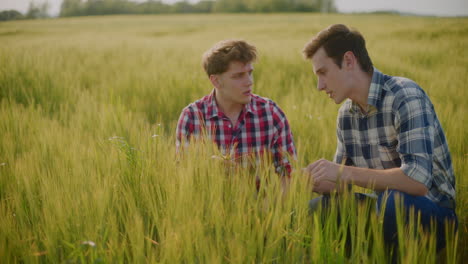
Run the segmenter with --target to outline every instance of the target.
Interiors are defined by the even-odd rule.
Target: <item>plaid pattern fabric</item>
[[[291,166],[286,154],[295,158],[295,148],[288,121],[285,115],[282,111],[272,100],[255,95],[252,95],[252,99],[250,103],[246,104],[239,116],[237,123],[233,125],[227,116],[219,110],[216,103],[213,89],[212,93],[193,103],[184,108],[179,119],[176,131],[176,145],[179,150],[181,145],[189,143],[190,137],[198,138],[205,134],[217,144],[223,155],[228,155],[238,161],[246,162],[251,155],[257,156],[266,151],[272,154],[273,159],[276,170],[280,175],[290,175],[291,171]]]
[[[450,154],[445,136],[432,104],[426,93],[414,82],[406,78],[387,76],[375,69],[369,91],[367,113],[363,113],[357,104],[348,99],[340,108],[337,121],[337,134],[338,142],[334,161],[339,164],[345,159],[345,164],[359,167],[375,169],[386,169],[400,167],[407,176],[425,185],[429,191],[426,196],[434,202],[455,198],[455,178]]]

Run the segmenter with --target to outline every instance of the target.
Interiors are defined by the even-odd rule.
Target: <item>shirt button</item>
[[[228,127],[231,128],[231,124],[229,124]]]

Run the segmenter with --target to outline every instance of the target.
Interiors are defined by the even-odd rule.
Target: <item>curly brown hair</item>
[[[237,40],[233,39],[231,40],[224,40],[217,43],[210,49],[204,53],[202,58],[202,62],[204,69],[208,76],[215,74],[219,74],[223,73],[227,71],[231,62],[236,61],[244,63],[254,62],[257,57],[257,52],[256,48],[252,45],[243,40]]]

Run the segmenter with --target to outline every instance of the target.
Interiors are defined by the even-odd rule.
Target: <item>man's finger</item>
[[[316,167],[317,167],[320,162],[320,160],[318,160],[308,165],[307,168],[310,172],[312,170]]]
[[[323,181],[323,177],[321,176],[316,176],[318,177],[314,177],[313,181],[314,179],[314,185],[321,185],[319,184]]]
[[[322,173],[324,169],[323,164],[322,162],[320,163],[311,170],[311,174],[313,174],[314,176],[318,176],[317,175]]]

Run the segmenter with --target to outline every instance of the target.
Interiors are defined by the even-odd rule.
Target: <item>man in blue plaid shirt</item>
[[[435,112],[434,107],[426,93],[413,81],[405,78],[386,75],[374,68],[365,46],[365,40],[360,33],[338,23],[318,33],[305,47],[303,53],[307,59],[311,59],[314,72],[318,79],[318,90],[323,91],[338,104],[344,102],[339,110],[337,121],[337,149],[333,162],[323,159],[314,162],[305,169],[314,181],[314,191],[325,195],[311,201],[311,210],[320,205],[326,207],[330,198],[327,194],[334,190],[337,182],[373,189],[378,194],[377,209],[385,208],[384,215],[384,239],[391,246],[397,245],[396,227],[395,197],[402,197],[404,209],[407,215],[410,207],[414,207],[416,212],[421,214],[421,222],[426,230],[430,230],[432,220],[437,226],[437,249],[445,247],[444,222],[448,220],[458,224],[455,212],[455,178],[450,154],[443,130]],[[356,198],[368,197],[356,193]]]

